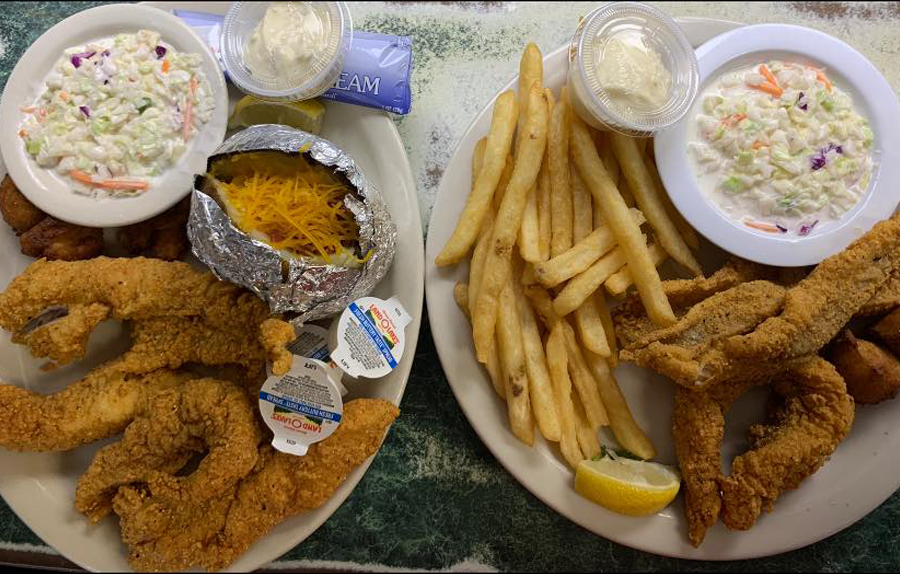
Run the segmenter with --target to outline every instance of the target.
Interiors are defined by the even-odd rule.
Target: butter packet
[[[322,441],[335,432],[342,419],[343,403],[340,391],[330,375],[328,365],[315,359],[295,360],[290,372],[281,376],[269,376],[259,392],[259,407],[262,418],[274,435],[272,442],[273,447],[281,452],[299,456],[307,454],[310,445]]]
[[[410,80],[412,68],[412,39],[407,36],[397,36],[358,31],[354,31],[350,48],[345,60],[344,67],[334,86],[319,97],[325,99],[382,110],[401,115],[409,114],[411,108]],[[220,43],[223,15],[188,10],[176,9],[172,13],[195,31],[209,46],[223,68],[220,53]]]
[[[397,367],[405,349],[406,338],[405,329],[412,319],[395,296],[387,301],[374,297],[362,297],[352,302],[343,312],[338,320],[333,323],[329,335],[331,358],[344,373],[353,379],[361,377],[372,379],[383,377]]]

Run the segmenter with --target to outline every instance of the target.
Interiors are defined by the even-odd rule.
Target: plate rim
[[[402,191],[398,195],[411,215],[408,223],[411,228],[407,235],[416,237],[412,245],[407,243],[405,247],[412,251],[410,258],[417,283],[414,287],[414,296],[407,310],[413,318],[407,329],[407,345],[397,370],[401,381],[396,398],[391,400],[395,405],[400,406],[409,382],[421,332],[424,304],[425,276],[425,243],[416,182],[405,146],[395,123],[387,113],[383,111],[353,107],[354,111],[364,117],[374,118],[381,126],[386,126],[385,135],[391,139],[385,145],[400,151],[397,158],[397,172],[402,183]],[[351,472],[327,502],[317,509],[294,516],[274,528],[296,528],[301,532],[298,536],[273,547],[272,555],[261,561],[248,565],[241,562],[246,556],[246,552],[222,572],[237,571],[236,566],[243,570],[256,569],[276,560],[306,540],[330,519],[356,489],[376,457],[381,451],[381,446],[378,451]],[[0,495],[17,516],[43,543],[74,563],[88,571],[97,571],[92,565],[74,554],[64,551],[48,541],[53,539],[52,533],[40,523],[32,523],[19,508],[29,505],[27,500],[15,501],[5,494],[9,485],[0,479]],[[142,2],[137,5],[152,7],[171,14],[170,10],[186,6],[190,9],[201,7],[210,13],[219,10],[223,13],[228,9],[229,2]],[[8,173],[2,157],[0,156],[0,175]],[[293,525],[294,521],[304,521],[313,515],[313,519],[305,524]],[[350,105],[326,102],[326,106],[344,107]],[[270,533],[253,543],[258,544],[265,540]],[[386,432],[385,439],[390,431],[390,427]]]
[[[570,485],[563,496],[555,495],[550,486],[542,487],[533,469],[521,467],[527,457],[522,453],[531,453],[537,449],[524,449],[505,426],[496,443],[485,439],[496,431],[478,419],[481,413],[469,412],[473,408],[463,395],[471,390],[473,381],[467,379],[454,382],[446,365],[452,365],[450,354],[453,347],[439,331],[433,333],[436,349],[449,385],[469,424],[494,457],[517,482],[554,511],[596,535],[630,548],[664,557],[695,561],[718,562],[762,558],[802,548],[819,542],[856,523],[884,502],[897,487],[896,482],[882,479],[882,483],[895,485],[886,496],[877,495],[854,506],[862,512],[855,512],[853,518],[845,520],[846,513],[838,514],[831,527],[820,530],[812,539],[784,543],[763,548],[728,544],[724,550],[712,549],[708,543],[698,549],[690,546],[686,536],[682,536],[682,543],[664,548],[653,548],[653,543],[641,544],[639,531],[632,538],[608,529],[603,533],[596,522],[565,507],[575,493]],[[442,315],[438,310],[447,306],[455,307],[449,291],[453,279],[442,276],[432,260],[441,248],[433,234],[439,210],[433,208],[430,220],[426,249],[426,303],[432,322]],[[698,43],[695,49],[722,34],[747,25],[739,22],[709,18],[675,18],[683,26],[698,26],[712,31],[705,41]],[[515,89],[518,77],[517,73],[504,87],[499,89],[475,114],[454,148],[447,165],[453,162],[480,118],[504,89]],[[480,369],[482,381],[478,379],[479,397],[502,407],[492,390],[484,370]],[[566,50],[567,46],[563,45],[544,56],[545,70],[548,61]],[[618,526],[634,524],[597,506],[618,522]],[[444,189],[444,178],[435,196],[435,207],[442,195],[453,191]],[[550,467],[545,460],[541,460],[541,472]],[[544,440],[536,433],[536,445]],[[627,528],[622,531],[633,534],[636,530]],[[593,504],[580,498],[581,505]],[[467,337],[465,344],[470,347],[472,341]],[[675,510],[681,513],[680,500]]]
[[[170,192],[156,193],[154,198],[144,195],[134,198],[115,198],[103,199],[112,209],[87,209],[91,205],[97,206],[96,199],[59,188],[60,176],[48,169],[37,166],[24,150],[13,128],[20,125],[22,114],[17,108],[21,100],[17,91],[21,91],[29,98],[36,97],[42,88],[38,88],[37,94],[31,93],[31,87],[37,83],[27,68],[30,59],[43,59],[47,49],[41,45],[68,44],[66,38],[83,34],[80,28],[72,28],[96,18],[102,19],[97,26],[109,27],[121,22],[138,29],[145,25],[135,20],[140,14],[132,15],[128,4],[108,4],[82,10],[56,23],[41,34],[23,53],[11,71],[0,101],[0,108],[8,119],[8,126],[0,134],[0,148],[9,152],[5,156],[7,170],[20,182],[27,181],[30,185],[23,187],[23,194],[45,212],[57,218],[74,224],[92,227],[119,227],[147,219],[164,211],[188,195],[192,178],[190,162],[196,162],[205,149],[213,150],[223,141],[226,132],[228,92],[224,77],[213,54],[205,42],[188,26],[169,12],[145,5],[136,5],[146,18],[161,18],[168,30],[160,33],[185,35],[196,44],[197,53],[201,55],[214,101],[221,110],[216,110],[208,123],[201,128],[192,144],[162,178],[185,181],[185,191],[181,192],[173,185]],[[61,30],[67,32],[64,38],[55,37]],[[211,69],[219,73],[209,75]],[[65,194],[57,199],[58,192]],[[50,71],[44,70],[41,77]],[[26,87],[20,89],[13,85]]]

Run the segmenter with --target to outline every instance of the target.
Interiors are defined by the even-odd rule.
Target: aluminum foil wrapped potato
[[[233,135],[208,159],[208,174],[197,178],[192,196],[188,232],[194,254],[221,279],[243,286],[268,302],[273,313],[285,313],[300,323],[326,317],[341,311],[353,300],[368,294],[383,277],[392,263],[395,250],[396,229],[380,192],[372,185],[350,157],[331,142],[314,135],[282,125],[256,125]],[[228,168],[228,159],[236,164],[244,160],[259,163],[256,158],[278,156],[278,164],[293,159],[304,161],[298,154],[304,154],[307,164],[320,164],[349,184],[341,201],[358,227],[358,240],[324,256],[311,254],[299,255],[284,248],[276,248],[279,239],[255,231],[247,232],[241,230],[224,184],[220,182],[218,172]],[[273,201],[265,192],[257,193],[260,202]]]

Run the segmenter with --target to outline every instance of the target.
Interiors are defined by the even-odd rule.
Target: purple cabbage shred
[[[79,110],[84,114],[86,118],[90,118],[90,109],[86,106],[79,106]]]
[[[81,59],[88,59],[92,57],[96,54],[96,51],[91,51],[89,52],[84,52],[72,55],[70,59],[71,63],[75,68],[79,68],[81,64]]]
[[[807,111],[808,105],[805,100],[804,97],[804,93],[800,92],[798,96],[797,105],[801,110],[806,111]]]
[[[157,59],[161,59],[165,56],[167,52],[166,48],[160,45],[159,45],[155,47],[155,52],[157,56]]]
[[[819,153],[810,158],[811,168],[814,171],[820,169],[826,165],[827,161],[826,155],[831,151],[834,151],[839,154],[844,154],[841,146],[830,142],[828,147],[820,149]]]
[[[809,225],[802,225],[799,231],[799,235],[804,236],[808,235],[816,225],[819,221],[818,219],[811,224]]]
[[[786,233],[788,230],[787,228],[779,224],[775,224],[775,225],[782,233]]]

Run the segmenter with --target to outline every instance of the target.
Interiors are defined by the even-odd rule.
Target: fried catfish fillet
[[[682,387],[676,389],[673,417],[673,438],[683,480],[690,543],[698,547],[708,530],[721,517],[727,528],[745,530],[753,525],[763,511],[770,511],[783,491],[797,488],[801,481],[818,470],[849,432],[854,419],[854,402],[838,372],[824,359],[811,357],[773,378],[727,381],[707,389],[693,390]],[[780,399],[767,424],[753,426],[750,431],[750,449],[734,459],[730,476],[724,476],[721,470],[721,451],[726,414],[732,403],[749,389],[767,384]]]
[[[215,571],[229,565],[275,526],[293,516],[320,506],[331,497],[350,472],[378,451],[386,431],[399,413],[397,407],[386,401],[374,399],[358,399],[345,404],[342,423],[331,437],[311,446],[307,455],[300,457],[278,452],[268,445],[260,447],[256,465],[238,484],[217,497],[187,501],[156,490],[152,484],[122,486],[113,500],[113,509],[119,517],[123,540],[128,546],[131,565],[140,571],[176,571],[198,566]]]
[[[268,306],[256,296],[236,286],[219,281],[210,273],[197,272],[186,263],[141,258],[123,259],[100,257],[88,261],[68,262],[37,260],[17,277],[0,296],[0,326],[13,332],[13,342],[27,346],[34,356],[48,358],[57,364],[64,364],[83,357],[89,336],[101,321],[108,319],[134,322],[137,345],[127,358],[136,364],[143,360],[162,366],[175,366],[173,355],[181,354],[180,362],[203,361],[202,354],[234,351],[237,360],[252,354],[262,360],[268,358],[275,363],[274,373],[283,373],[289,368],[290,354],[283,346],[294,337],[291,326],[271,318]],[[49,310],[55,314],[54,320],[47,322],[41,320]],[[161,363],[158,354],[165,356],[168,362]],[[144,371],[160,368],[150,366],[138,370]]]

